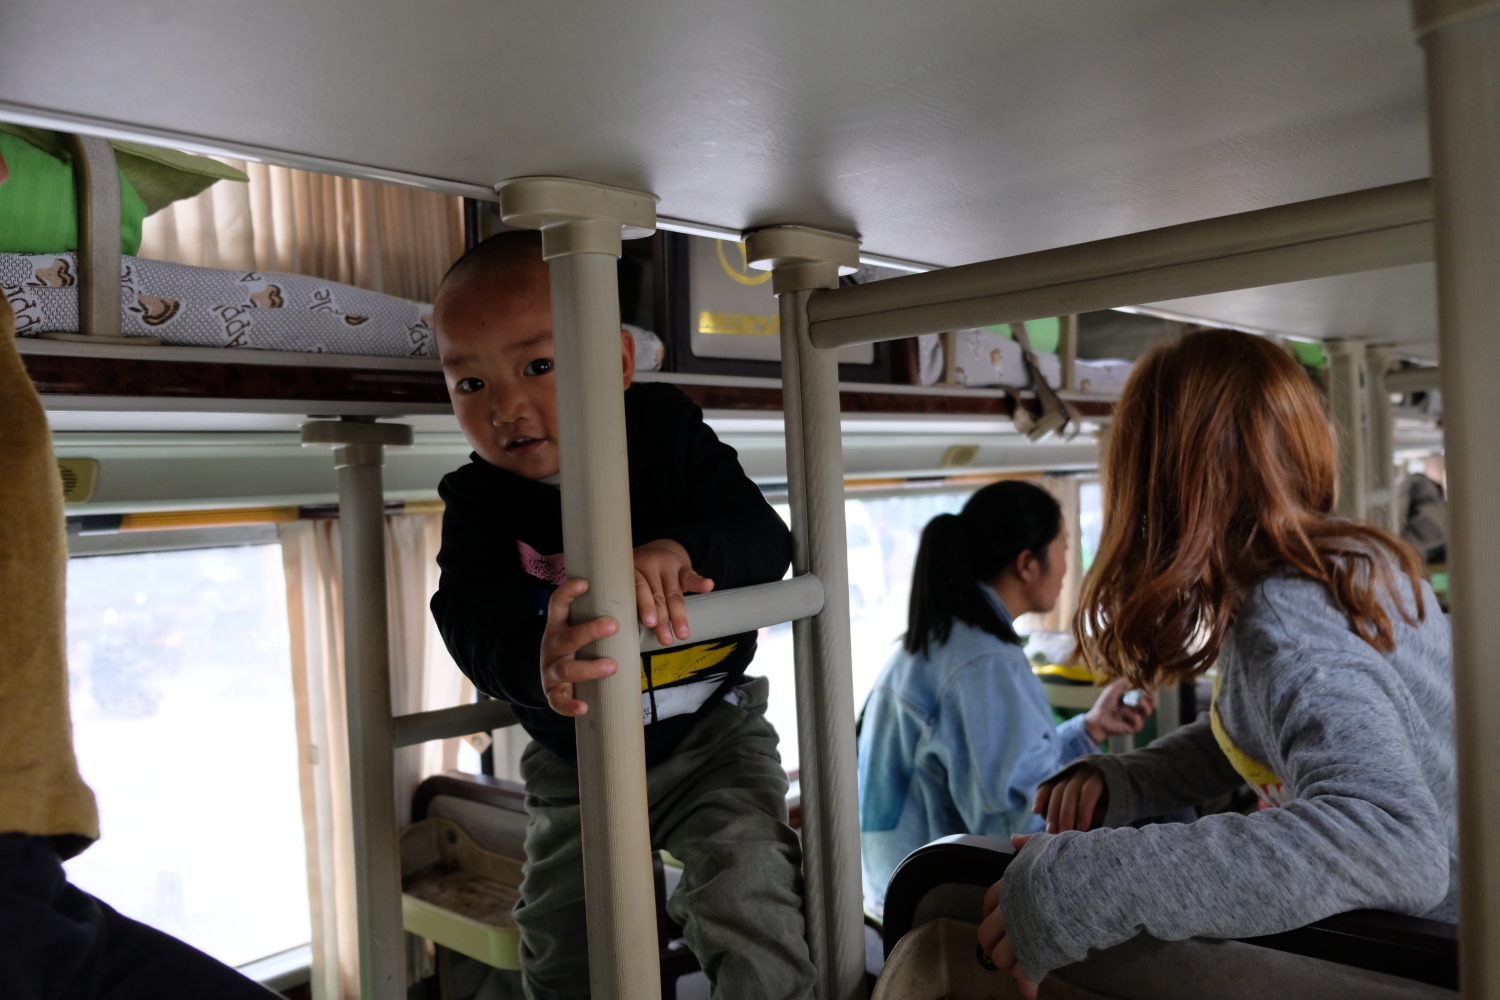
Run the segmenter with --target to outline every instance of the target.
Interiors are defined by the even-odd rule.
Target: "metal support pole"
[[[1389,371],[1386,375],[1386,388],[1393,393],[1406,393],[1439,389],[1442,376],[1440,367],[1419,367]]]
[[[1367,503],[1367,520],[1389,531],[1395,529],[1394,506],[1395,466],[1393,435],[1394,418],[1386,380],[1388,370],[1395,356],[1395,349],[1387,345],[1368,346],[1365,353],[1366,393],[1367,467],[1368,482]]]
[[[1336,340],[1325,343],[1328,358],[1329,410],[1335,430],[1338,450],[1337,511],[1342,516],[1362,520],[1367,516],[1367,451],[1368,443],[1364,414],[1367,394],[1364,375],[1364,344],[1358,341]]]
[[[1500,162],[1500,135],[1494,124],[1500,113],[1500,4],[1492,0],[1417,0],[1413,5],[1417,31],[1425,49],[1438,268],[1439,333],[1450,522],[1448,557],[1452,603],[1461,885],[1459,930],[1462,990],[1468,997],[1500,997],[1500,878],[1500,852],[1488,848],[1500,824],[1500,729],[1500,674],[1492,666],[1500,638],[1500,534],[1493,521],[1494,499],[1500,496],[1500,466],[1489,411],[1500,361]]]
[[[824,593],[821,581],[811,574],[800,574],[791,579],[684,598],[685,610],[693,641],[702,642],[817,615],[824,605]],[[663,649],[653,630],[642,626],[640,630],[640,647],[643,653]]]
[[[543,231],[543,255],[550,262],[564,545],[569,576],[587,578],[591,589],[573,605],[574,622],[612,615],[622,625],[615,635],[585,647],[583,655],[613,658],[620,668],[612,677],[580,685],[579,696],[590,708],[576,726],[591,992],[595,997],[623,1000],[658,1000],[660,993],[657,928],[647,916],[654,906],[641,700],[640,652],[636,610],[622,377],[617,269],[623,226],[642,236],[654,227],[655,197],[647,194],[559,178],[522,178],[498,186],[505,223]]]
[[[161,342],[155,337],[124,337],[122,331],[121,292],[121,212],[120,181],[115,153],[109,141],[96,136],[70,135],[70,142],[76,194],[78,297],[78,333],[40,333],[42,339],[92,343],[129,344],[133,346],[155,346]]]
[[[810,950],[819,978],[819,996],[825,1000],[855,1000],[864,996],[865,978],[853,697],[848,608],[848,582],[837,361],[832,353],[814,349],[808,335],[807,302],[812,290],[836,287],[841,268],[858,264],[858,242],[852,238],[796,227],[775,227],[747,234],[747,255],[751,262],[773,262],[774,288],[779,297],[783,344],[782,364],[788,446],[789,485],[800,485],[806,500],[792,503],[797,572],[811,570],[824,584],[825,604],[810,626],[793,630],[797,646],[799,747],[803,762],[804,852],[808,878],[808,929]]]
[[[393,721],[393,745],[398,748],[505,728],[518,723],[509,704],[496,700],[486,700],[471,704],[398,716]]]
[[[1076,392],[1078,387],[1077,368],[1077,358],[1079,334],[1079,319],[1077,313],[1071,313],[1061,318],[1060,341],[1058,351],[1061,368],[1061,390],[1067,392]]]
[[[826,348],[1131,305],[1432,260],[1431,202],[1428,181],[1411,182],[1216,218],[1113,238],[814,293],[809,308],[813,344]]]
[[[410,446],[413,437],[410,426],[349,420],[311,422],[302,426],[302,444],[332,446],[338,476],[345,691],[347,710],[360,996],[377,1000],[396,1000],[406,995],[398,833],[394,787],[394,752],[387,613],[384,506],[381,468],[385,446]]]

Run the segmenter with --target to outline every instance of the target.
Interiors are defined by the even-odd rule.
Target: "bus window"
[[[98,800],[102,839],[66,865],[71,881],[124,913],[178,937],[233,966],[306,944],[310,939],[307,880],[285,592],[280,548],[270,528],[259,534],[244,528],[218,534],[217,546],[171,551],[118,551],[129,535],[77,539],[109,554],[81,555],[79,546],[69,564],[67,587],[71,710],[80,769]],[[254,544],[234,544],[236,533],[269,536]]]

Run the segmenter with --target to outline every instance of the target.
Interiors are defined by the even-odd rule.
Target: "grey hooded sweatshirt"
[[[1108,787],[1107,829],[1035,836],[1005,873],[1002,904],[1007,930],[1023,968],[1032,979],[1144,932],[1162,940],[1259,935],[1285,931],[1351,909],[1372,908],[1455,921],[1457,860],[1450,625],[1426,583],[1421,586],[1426,619],[1409,625],[1387,594],[1396,650],[1381,654],[1357,636],[1325,586],[1305,578],[1277,575],[1262,582],[1245,601],[1226,637],[1213,707],[1206,717],[1132,753],[1084,758],[1103,773]],[[1219,814],[1190,823],[1114,829],[1136,819],[1192,805],[1228,791],[1243,780],[1261,796],[1262,809],[1249,815]],[[1409,585],[1397,582],[1411,612]]]

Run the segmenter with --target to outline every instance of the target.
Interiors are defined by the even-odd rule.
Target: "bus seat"
[[[523,859],[526,823],[525,792],[519,783],[482,775],[451,771],[421,781],[413,798],[412,817],[414,825],[428,819],[446,820],[457,827],[482,850],[507,858]],[[663,864],[660,852],[652,855],[659,946],[661,950],[662,993],[665,998],[675,997],[678,978],[699,970],[697,959],[683,941],[681,928],[667,916],[665,903],[680,881],[681,873],[677,867]],[[492,951],[500,956],[500,965],[470,949],[463,952],[496,968],[515,969],[520,964],[505,957],[519,949],[518,932],[511,926],[509,947],[494,945]]]
[[[1235,940],[1160,941],[1143,935],[1118,946],[1093,952],[1083,961],[1053,972],[1044,980],[1039,996],[1083,1000],[1186,1000],[1210,995],[1222,1000],[1260,1000],[1270,988],[1292,996],[1396,1000],[1457,997],[1457,939],[1455,926],[1379,911],[1352,911],[1282,934]],[[941,839],[914,852],[893,873],[885,905],[884,944],[888,957],[875,994],[876,1000],[1009,998],[1016,995],[1008,976],[983,969],[976,960],[974,933],[985,890],[1001,877],[1014,852],[1007,841],[961,834]]]

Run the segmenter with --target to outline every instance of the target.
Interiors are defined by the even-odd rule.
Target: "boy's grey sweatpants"
[[[799,842],[784,821],[787,780],[778,755],[776,731],[765,718],[768,681],[748,679],[704,714],[670,756],[647,771],[652,847],[666,850],[683,863],[683,878],[666,906],[712,982],[714,1000],[777,1000],[813,997],[814,975],[804,938]],[[521,955],[526,995],[533,1000],[589,996],[577,766],[532,742],[521,759],[528,813],[524,875],[515,915],[521,934]]]

